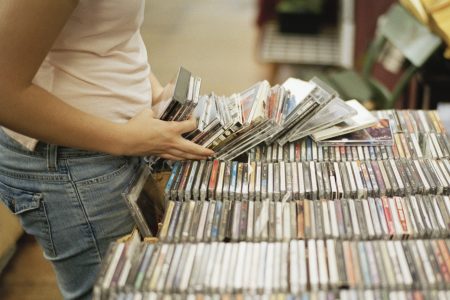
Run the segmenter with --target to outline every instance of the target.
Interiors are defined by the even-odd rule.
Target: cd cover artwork
[[[322,145],[335,146],[340,145],[338,146],[353,145],[355,146],[360,145],[384,145],[384,146],[393,144],[393,137],[391,128],[390,123],[388,119],[380,119],[376,125],[363,129],[343,135],[327,140],[319,141],[318,144]]]

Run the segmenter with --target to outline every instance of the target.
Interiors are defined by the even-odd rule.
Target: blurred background
[[[371,108],[439,108],[441,117],[450,129],[450,67],[449,60],[444,58],[449,38],[450,5],[434,8],[432,1],[399,1],[409,9],[392,10],[391,5],[399,2],[391,0],[220,0],[163,1],[147,0],[146,19],[142,29],[142,35],[147,46],[150,63],[154,72],[163,84],[174,78],[179,67],[183,66],[202,79],[202,94],[213,92],[226,95],[243,90],[259,80],[267,79],[272,84],[280,83],[290,76],[308,80],[313,76],[318,76],[337,89],[344,99],[356,98]],[[41,251],[32,237],[23,234],[16,220],[0,205],[0,299],[61,299],[50,264],[43,259]],[[410,35],[408,30],[416,32]]]
[[[142,34],[147,45],[149,58],[153,71],[162,83],[166,83],[175,77],[179,67],[183,66],[196,75],[202,78],[201,92],[205,94],[213,91],[219,94],[230,94],[244,89],[253,83],[267,78],[268,66],[258,63],[256,43],[258,32],[256,21],[258,10],[256,0],[224,0],[218,1],[204,0],[184,1],[180,0],[162,1],[147,1],[146,19],[142,30]]]

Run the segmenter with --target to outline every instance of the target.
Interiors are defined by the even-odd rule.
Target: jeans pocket
[[[34,235],[45,251],[46,256],[53,257],[56,255],[52,239],[50,224],[47,213],[45,202],[42,194],[37,192],[32,192],[10,186],[0,182],[0,197],[1,199],[13,214],[17,215],[21,222],[23,229],[29,234]]]
[[[72,177],[77,183],[79,185],[87,186],[100,184],[108,182],[119,176],[128,170],[131,158],[127,157],[122,157],[106,156],[104,157],[93,157],[84,159],[70,160],[69,166],[71,171]]]

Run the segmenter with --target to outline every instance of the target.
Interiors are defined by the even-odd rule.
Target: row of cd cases
[[[421,134],[432,133],[445,134],[446,130],[436,110],[377,110],[372,112],[374,116],[380,119],[388,119],[393,132],[396,133]]]
[[[396,133],[393,137],[393,145],[341,145],[337,146],[319,145],[309,137],[291,143],[287,143],[283,146],[276,143],[268,145],[263,143],[249,150],[247,153],[249,161],[273,162],[284,161],[288,162],[297,161],[344,161],[361,160],[410,159],[420,159],[425,158],[440,159],[449,157],[449,147],[445,134],[434,133],[420,134],[420,138],[416,134],[402,133]]]
[[[449,238],[450,226],[450,199],[446,196],[419,196],[383,198],[323,200],[318,201],[302,200],[287,202],[264,201],[260,202],[248,201],[169,201],[167,211],[158,236],[158,240],[170,243],[186,242],[269,241],[288,241],[292,239],[319,239],[330,238],[346,240],[405,239],[430,238]]]
[[[177,200],[270,200],[279,201],[289,194],[289,199],[297,200],[306,199],[314,200],[319,199],[360,198],[388,196],[399,196],[419,194],[440,194],[447,195],[450,191],[450,161],[446,159],[440,160],[427,159],[417,160],[391,160],[331,162],[292,162],[266,163],[257,162],[245,163],[235,161],[227,162],[217,160],[205,161],[188,161],[175,164],[164,190],[166,199]]]
[[[358,291],[357,295],[368,295],[363,291],[370,290],[372,299],[387,299],[381,296],[398,296],[402,293],[419,296],[430,295],[439,297],[430,299],[448,299],[450,284],[450,240],[444,239],[397,241],[342,241],[330,239],[322,240],[309,239],[285,242],[195,243],[181,243],[175,244],[159,243],[119,242],[111,244],[94,291],[94,299],[165,299],[164,295],[171,297],[175,295],[199,297],[216,294],[220,300],[227,295],[251,295],[256,296],[284,294],[298,297],[312,291],[329,292],[331,299],[349,296],[352,291]]]
[[[315,291],[305,292],[295,295],[283,293],[279,293],[258,295],[253,295],[242,293],[220,295],[222,294],[160,294],[152,292],[147,293],[137,292],[120,292],[115,299],[124,300],[212,300],[299,300],[340,300],[344,299],[353,300],[407,300],[411,299],[416,300],[446,300],[450,298],[449,292],[442,290],[428,290],[424,291],[420,290],[411,291],[397,290],[399,291],[387,290],[362,290],[348,289],[337,292],[327,291]]]
[[[398,159],[403,158],[411,159],[430,158],[439,159],[449,157],[450,147],[445,129],[436,111],[414,110],[381,110],[372,112],[377,119],[388,119],[393,135],[392,145],[346,145],[345,143],[333,146],[315,142],[312,138],[308,137],[281,145],[276,142],[268,145],[263,143],[253,148],[248,151],[249,159],[253,161],[273,162],[282,161],[332,161]]]

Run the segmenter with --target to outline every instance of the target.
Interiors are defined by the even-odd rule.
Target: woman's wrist
[[[127,129],[126,123],[124,124],[113,124],[112,129],[111,141],[104,146],[104,152],[111,154],[116,156],[131,155],[131,149],[134,149],[133,142],[133,136]]]

